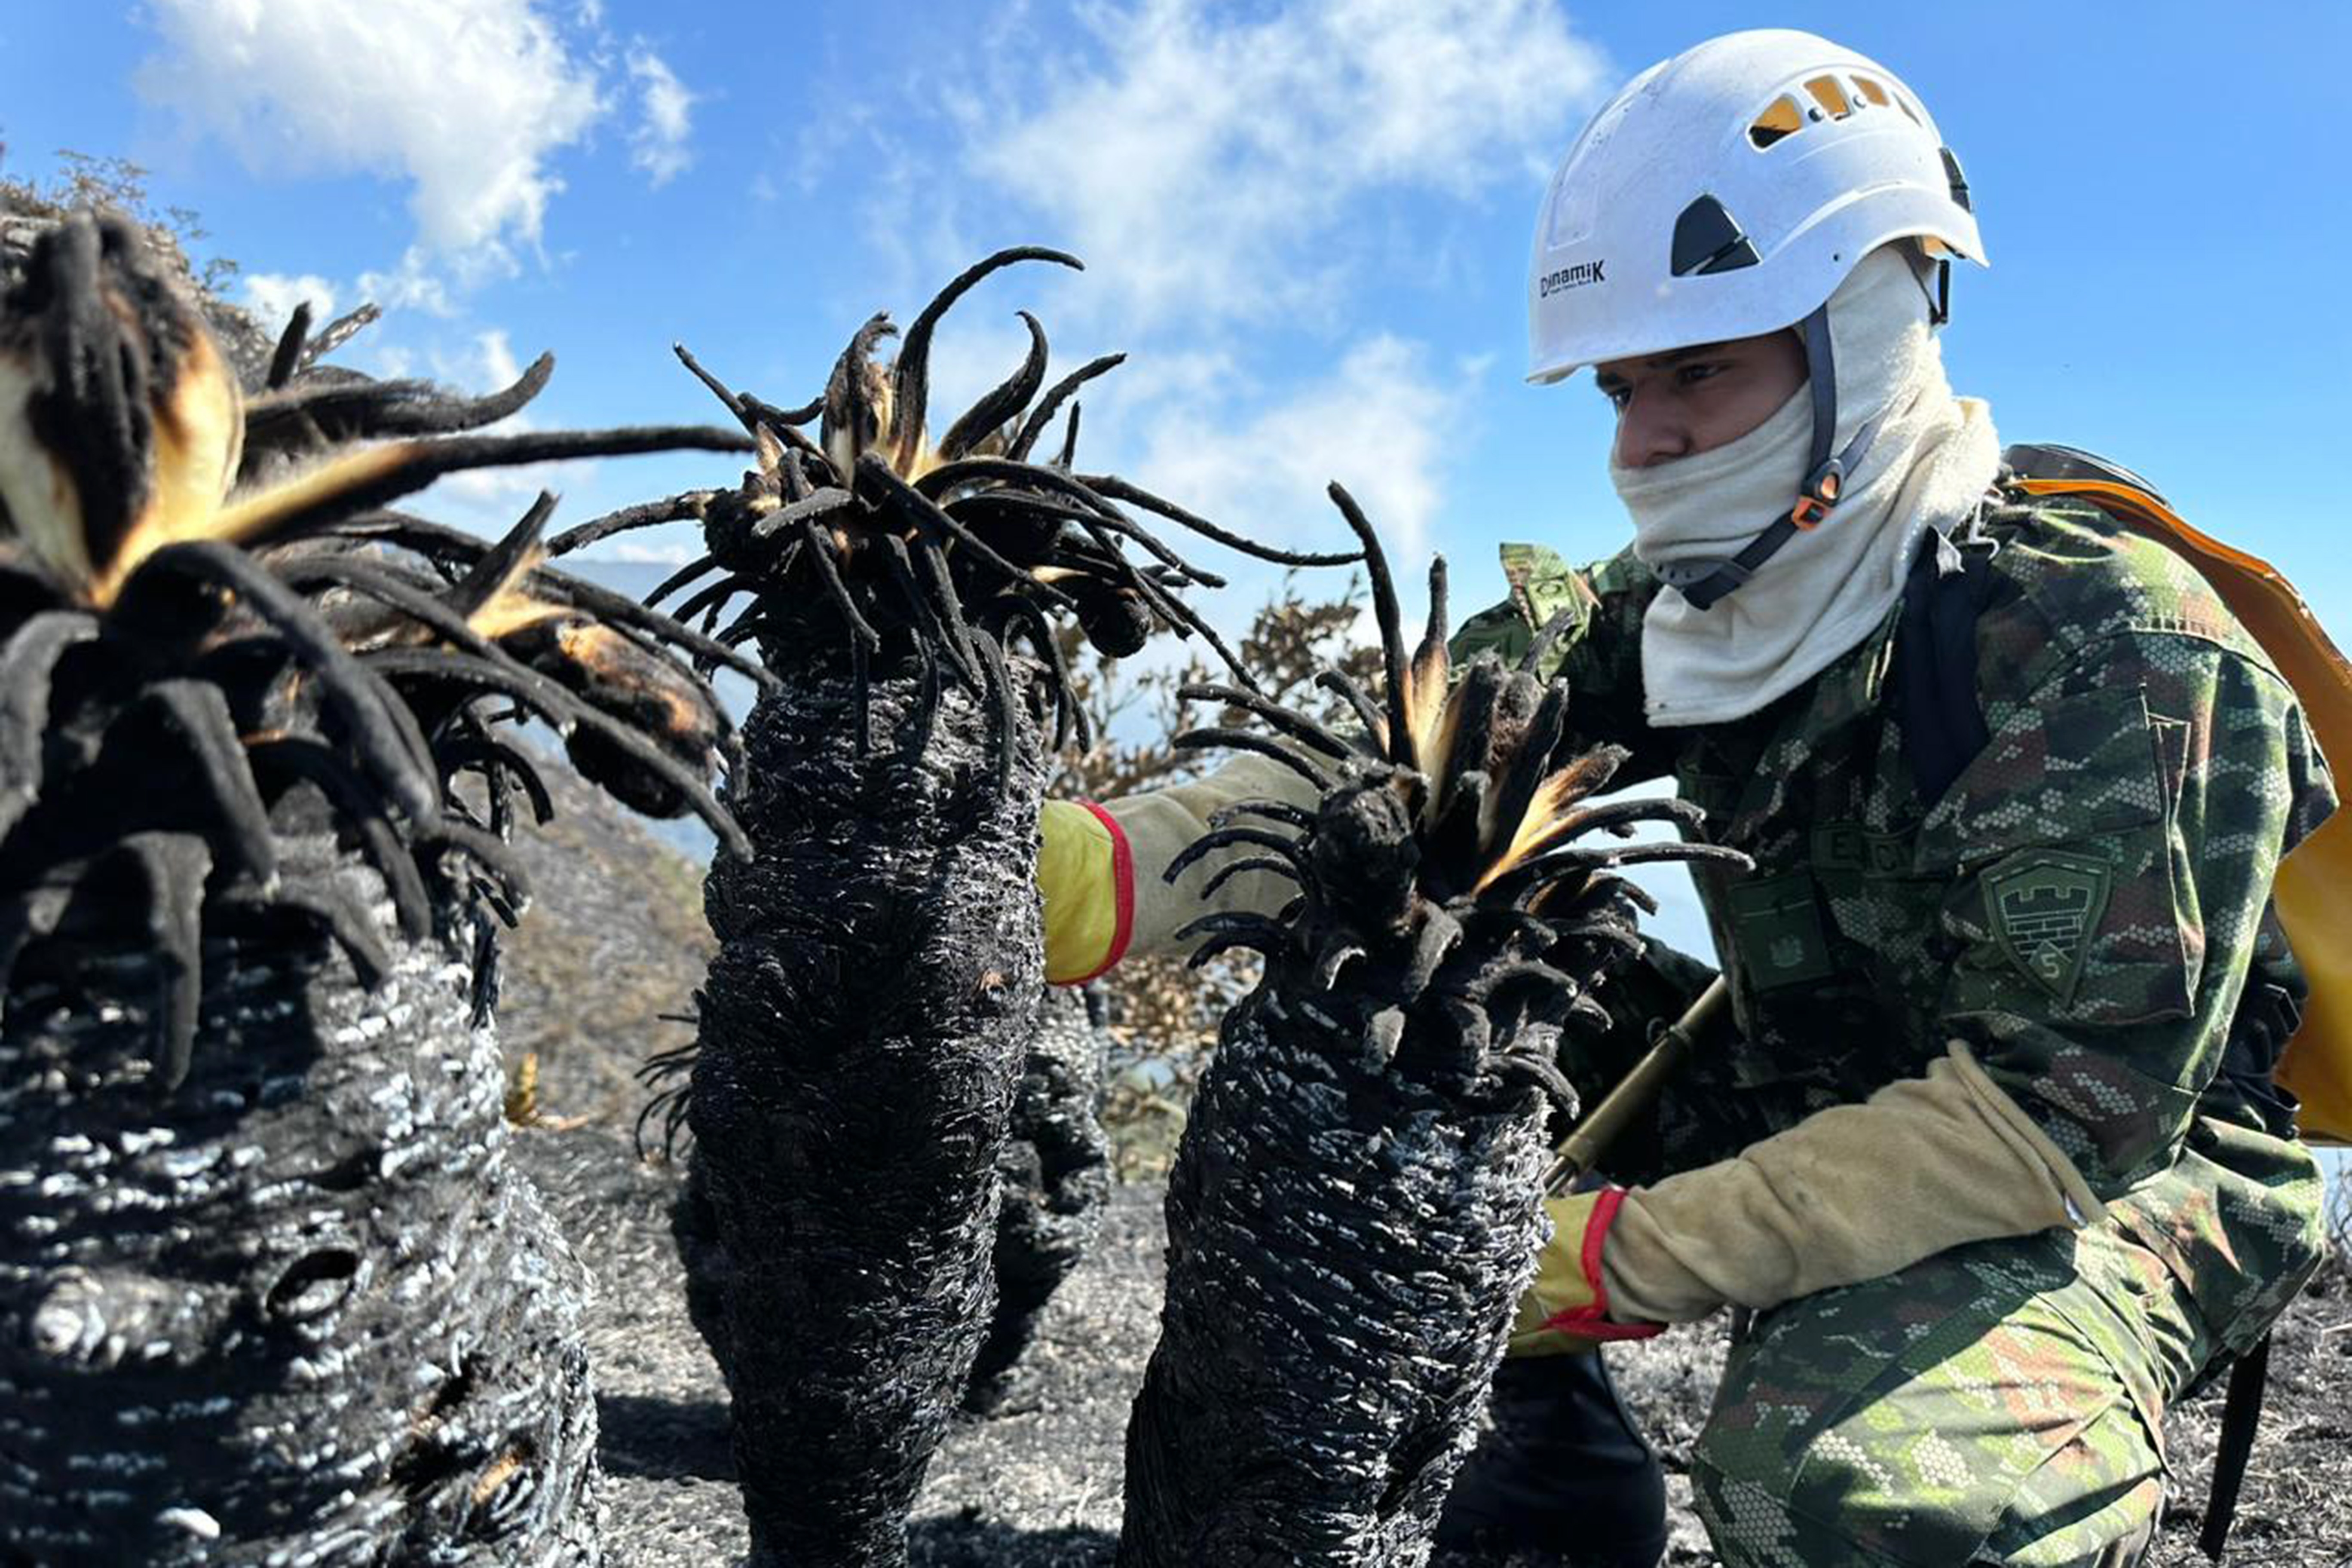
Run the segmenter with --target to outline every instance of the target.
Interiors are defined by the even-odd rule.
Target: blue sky
[[[0,132],[11,173],[40,175],[61,146],[144,163],[158,198],[196,209],[273,315],[301,292],[394,307],[349,353],[362,367],[435,374],[474,387],[551,347],[560,370],[534,415],[543,424],[707,416],[716,411],[667,355],[673,338],[777,403],[812,395],[848,331],[877,307],[905,317],[962,262],[1000,243],[1055,243],[1088,259],[1083,277],[1034,268],[992,283],[950,319],[942,402],[989,384],[1019,353],[1016,306],[1039,312],[1064,363],[1117,347],[1133,356],[1088,402],[1085,454],[1222,518],[1291,541],[1331,534],[1322,481],[1347,481],[1407,553],[1446,549],[1467,599],[1494,591],[1493,542],[1535,536],[1587,557],[1614,547],[1623,525],[1602,470],[1607,411],[1586,383],[1538,390],[1520,384],[1526,244],[1543,177],[1599,98],[1649,60],[1739,25],[1808,26],[1876,56],[1916,88],[1969,169],[1995,268],[1963,276],[1948,353],[1958,388],[1990,398],[2004,437],[2071,440],[2140,466],[2207,528],[2276,559],[2322,606],[2352,603],[2352,553],[2336,546],[2352,319],[2341,270],[2352,249],[2340,74],[2352,9],[2336,5],[2069,6],[1563,5],[1530,0],[1316,0],[1284,6],[1147,0],[969,7],[924,3],[657,5],[635,0],[432,0],[363,8],[329,0],[152,0],[126,8],[27,0],[0,11]],[[645,459],[558,474],[569,518],[714,476],[707,463]],[[478,484],[449,501],[496,522],[530,480]]]
[[[0,10],[0,130],[10,174],[44,175],[60,147],[141,162],[158,200],[196,209],[273,321],[305,293],[340,309],[373,297],[392,311],[347,352],[352,363],[485,387],[546,348],[559,354],[554,385],[528,416],[544,425],[713,418],[718,411],[667,352],[682,338],[722,375],[782,405],[812,396],[851,330],[877,308],[905,318],[964,262],[1005,243],[1051,243],[1080,253],[1087,274],[1026,268],[975,292],[942,332],[938,405],[960,406],[1018,359],[1020,306],[1041,315],[1064,365],[1118,348],[1132,358],[1087,397],[1083,455],[1235,526],[1295,544],[1335,536],[1323,482],[1346,481],[1406,558],[1445,550],[1464,604],[1500,596],[1495,542],[1533,537],[1585,558],[1613,550],[1625,529],[1602,467],[1610,419],[1587,381],[1540,390],[1521,384],[1526,247],[1543,181],[1591,108],[1649,61],[1739,26],[1809,26],[1878,58],[1916,89],[1967,166],[1994,268],[1962,275],[1946,353],[1958,390],[1989,398],[2002,434],[2102,449],[2151,476],[2202,527],[2276,561],[2341,627],[2352,628],[2344,427],[2352,416],[2345,83],[2352,7],[2330,5],[1567,5],[1542,0],[1327,0],[1220,5],[1181,0],[656,5],[646,0],[147,0],[131,6],[22,0]],[[452,483],[437,507],[487,530],[514,517],[542,480],[565,491],[562,521],[730,475],[707,460],[638,459]],[[1217,619],[1244,619],[1265,584],[1244,573]]]

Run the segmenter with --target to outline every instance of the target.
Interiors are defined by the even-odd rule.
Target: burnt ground
[[[709,950],[693,901],[698,877],[690,865],[574,788],[560,803],[570,826],[561,842],[531,852],[540,900],[515,951],[504,1027],[540,1050],[543,1110],[591,1118],[576,1130],[524,1133],[520,1156],[603,1288],[591,1319],[591,1351],[599,1386],[608,1561],[624,1568],[711,1568],[741,1561],[747,1540],[733,1485],[722,1382],[688,1321],[667,1218],[673,1169],[635,1160],[627,1135],[637,1096],[628,1072],[647,1050],[683,1042],[689,1032],[653,1015],[684,1010]],[[1051,1304],[1001,1413],[987,1420],[959,1418],[935,1462],[912,1521],[915,1563],[926,1568],[1109,1568],[1118,1524],[1124,1418],[1154,1339],[1161,1277],[1159,1186],[1117,1188],[1097,1248]],[[2338,1259],[2298,1302],[2281,1327],[2269,1401],[2227,1561],[2251,1568],[2352,1568],[2352,1265]],[[1610,1352],[1673,1473],[1698,1431],[1724,1348],[1720,1321]],[[2169,1568],[2205,1562],[2195,1549],[2221,1409],[2218,1389],[2175,1410],[2166,1433],[2175,1479],[2166,1530],[2150,1562]],[[1678,1510],[1672,1564],[1690,1568],[1713,1561],[1694,1520],[1680,1509],[1688,1489],[1672,1473]],[[1438,1568],[1503,1567],[1441,1557]]]

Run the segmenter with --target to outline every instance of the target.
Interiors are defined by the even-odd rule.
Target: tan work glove
[[[1695,1321],[1727,1304],[1762,1310],[1802,1295],[1887,1275],[1956,1245],[2061,1226],[2079,1227],[2104,1216],[2105,1208],[2068,1158],[1957,1041],[1923,1078],[1894,1082],[1863,1103],[1829,1108],[1730,1158],[1633,1190],[1612,1188],[1546,1201],[1555,1232],[1538,1253],[1536,1279],[1521,1299],[1508,1354],[1556,1353],[1657,1331],[1656,1324]]]
[[[1897,1080],[1861,1103],[1828,1108],[1727,1159],[1628,1193],[1612,1229],[1604,1270],[1608,1300],[1622,1317],[1667,1322],[1691,1321],[1729,1303],[1759,1310],[1826,1289],[1882,1277],[1958,1245],[2058,1227],[2079,1227],[2105,1216],[2105,1207],[2067,1156],[1957,1040],[1921,1079]]]

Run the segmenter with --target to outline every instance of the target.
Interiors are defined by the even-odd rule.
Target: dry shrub
[[[195,247],[211,237],[194,210],[177,205],[156,205],[148,193],[146,167],[120,156],[98,156],[67,149],[58,151],[58,169],[45,180],[0,174],[0,215],[54,223],[78,208],[121,211],[139,224],[148,238],[206,301],[216,299],[239,270],[237,262],[213,256],[199,269],[189,258]],[[5,163],[6,143],[0,141],[0,163]]]

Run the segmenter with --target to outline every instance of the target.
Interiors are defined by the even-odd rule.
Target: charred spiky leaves
[[[923,746],[944,685],[961,685],[1000,721],[996,754],[1001,785],[1014,742],[1003,719],[1017,706],[1004,654],[1025,639],[1045,668],[1039,678],[1058,744],[1087,721],[1068,694],[1045,611],[1071,614],[1097,648],[1117,657],[1136,651],[1158,623],[1202,637],[1234,665],[1229,651],[1178,591],[1222,581],[1171,552],[1122,505],[1138,508],[1256,557],[1293,564],[1337,563],[1353,557],[1281,552],[1224,531],[1118,479],[1071,473],[1080,387],[1121,363],[1123,355],[1099,357],[1047,386],[1048,350],[1044,328],[1024,310],[1030,345],[1018,367],[932,439],[927,415],[930,343],[944,312],[984,277],[1021,260],[1081,265],[1061,251],[1024,247],[999,251],[965,270],[917,314],[894,361],[876,357],[896,327],[881,314],[860,326],[817,399],[789,411],[730,388],[679,345],[678,356],[758,440],[758,463],[736,490],[597,520],[554,541],[559,552],[625,530],[694,516],[703,523],[708,552],[665,584],[656,598],[695,588],[677,611],[731,647],[758,636],[797,651],[820,644],[845,649],[862,691],[875,669],[915,665],[928,694],[913,711],[910,744]],[[1034,461],[1031,452],[1066,405],[1066,431],[1058,459]],[[1127,559],[1130,542],[1154,559],[1146,566]],[[739,598],[749,604],[720,629]]]
[[[1336,486],[1332,494],[1365,544],[1387,675],[1377,700],[1340,676],[1328,680],[1365,727],[1345,734],[1232,688],[1192,687],[1182,695],[1241,709],[1263,727],[1195,731],[1180,744],[1238,746],[1280,762],[1304,787],[1227,811],[1169,873],[1221,854],[1216,878],[1259,870],[1296,885],[1287,907],[1270,914],[1220,911],[1192,924],[1201,957],[1247,945],[1267,959],[1260,986],[1228,1014],[1170,1180],[1170,1268],[1160,1337],[1129,1424],[1121,1568],[1234,1562],[1341,1563],[1399,1568],[1426,1561],[1444,1494],[1468,1448],[1540,1235],[1547,1098],[1571,1098],[1555,1057],[1562,1024],[1605,1017],[1592,994],[1617,951],[1633,943],[1637,892],[1611,873],[1632,859],[1720,854],[1697,845],[1585,845],[1580,835],[1688,816],[1675,802],[1594,803],[1620,754],[1567,751],[1566,689],[1488,659],[1448,668],[1443,563],[1433,572],[1430,626],[1408,654],[1388,569],[1360,511]]]
[[[208,943],[310,937],[333,944],[371,985],[389,963],[383,912],[356,900],[344,878],[290,870],[278,851],[281,837],[331,828],[381,876],[399,939],[423,940],[441,918],[482,907],[510,921],[525,892],[506,840],[518,795],[542,812],[546,795],[528,759],[493,733],[518,712],[551,722],[583,772],[641,809],[698,812],[734,850],[744,842],[708,784],[728,735],[709,688],[668,650],[724,657],[709,639],[539,567],[544,500],[498,544],[394,518],[351,523],[352,515],[457,468],[566,454],[748,445],[726,430],[653,430],[393,441],[333,451],[309,471],[264,489],[234,491],[241,454],[300,447],[268,410],[309,406],[301,426],[320,442],[466,428],[511,410],[513,395],[486,409],[409,385],[334,381],[314,400],[302,374],[301,321],[281,340],[256,428],[194,310],[163,281],[129,226],[77,215],[37,241],[25,281],[0,306],[0,986],[113,942],[149,945],[158,957],[154,1081],[168,1090],[185,1076],[197,1026],[194,1002]],[[494,986],[486,931],[478,932],[478,1008]]]
[[[1445,564],[1432,564],[1430,620],[1419,646],[1407,655],[1393,582],[1366,519],[1344,489],[1330,493],[1364,547],[1383,645],[1386,687],[1377,702],[1336,671],[1323,677],[1366,724],[1345,734],[1234,687],[1189,687],[1181,695],[1244,710],[1270,731],[1204,729],[1177,738],[1180,748],[1237,747],[1275,758],[1313,785],[1322,798],[1310,817],[1277,801],[1238,805],[1169,869],[1171,878],[1212,853],[1249,847],[1298,886],[1297,897],[1280,916],[1215,913],[1180,932],[1202,939],[1196,963],[1234,946],[1255,947],[1269,959],[1268,986],[1297,996],[1349,1038],[1345,1048],[1430,1079],[1454,1092],[1533,1083],[1559,1097],[1570,1092],[1550,1062],[1549,1034],[1525,1026],[1607,1019],[1590,994],[1613,954],[1638,944],[1633,926],[1643,895],[1612,872],[1637,861],[1739,858],[1734,852],[1698,843],[1590,843],[1594,832],[1622,840],[1642,822],[1696,823],[1696,809],[1670,798],[1595,803],[1624,755],[1613,747],[1572,753],[1567,749],[1567,687],[1538,680],[1532,655],[1513,669],[1483,657],[1455,677],[1447,655]]]

